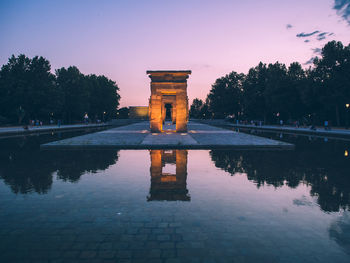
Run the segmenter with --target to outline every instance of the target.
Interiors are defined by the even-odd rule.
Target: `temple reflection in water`
[[[187,181],[187,157],[188,153],[187,150],[150,150],[151,162],[150,174],[151,176],[151,183],[149,196],[147,198],[148,201],[159,201],[163,200],[170,201],[190,201],[190,197],[188,193],[186,179]]]

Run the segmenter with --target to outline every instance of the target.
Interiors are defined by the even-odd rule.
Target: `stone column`
[[[151,132],[161,132],[162,130],[162,107],[161,103],[162,105],[161,95],[157,93],[151,95],[150,102],[149,111],[150,109],[150,128]]]
[[[162,122],[163,124],[166,118],[166,112],[165,103],[166,102],[162,101]]]
[[[172,104],[172,123],[175,124],[176,122],[176,99]]]
[[[185,91],[179,91],[176,95],[176,131],[179,132],[187,132],[187,110],[188,112],[187,105],[187,96]]]

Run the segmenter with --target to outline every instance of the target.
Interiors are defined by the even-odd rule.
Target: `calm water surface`
[[[297,143],[296,151],[289,151],[157,150],[39,151],[38,144],[54,139],[49,136],[41,137],[0,140],[0,262],[350,262],[350,169],[350,142],[282,135],[282,140]],[[279,134],[265,135],[269,137],[280,138]]]

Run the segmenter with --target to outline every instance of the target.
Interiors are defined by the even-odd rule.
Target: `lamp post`
[[[346,129],[348,129],[349,114],[349,109],[350,105],[348,102],[346,105],[345,103],[346,111]]]
[[[105,122],[105,118],[106,112],[105,110],[103,113],[103,124]]]

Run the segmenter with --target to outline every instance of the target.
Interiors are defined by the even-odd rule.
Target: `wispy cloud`
[[[309,59],[309,60],[304,63],[304,65],[309,65],[313,64],[314,60],[318,57],[316,56],[313,57]]]
[[[322,50],[321,48],[312,48],[313,53],[319,55],[321,54]]]
[[[296,35],[296,37],[301,38],[316,38],[316,40],[321,41],[325,39],[330,36],[334,35],[334,33],[330,32],[324,32],[317,30],[316,31],[309,33],[307,33],[303,32]],[[304,40],[305,43],[309,43],[310,41],[310,39],[308,39]]]
[[[350,26],[350,0],[334,0],[333,10],[334,9],[336,10],[338,15],[340,15]]]
[[[292,28],[294,26],[290,24],[287,24],[286,27],[287,30]]]
[[[212,67],[212,65],[206,64],[192,64],[190,67],[190,68],[198,70],[207,69]]]
[[[330,34],[327,32],[323,32],[317,35],[317,40],[321,41],[322,40],[326,38],[327,34]]]
[[[311,33],[305,33],[303,32],[296,35],[296,37],[300,38],[309,37],[319,33],[321,32],[317,30],[318,31],[315,31]]]

